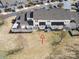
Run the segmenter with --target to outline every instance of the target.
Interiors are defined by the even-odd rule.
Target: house
[[[63,8],[69,10],[71,10],[71,5],[70,1],[66,0],[62,2],[63,4]]]
[[[57,8],[50,9],[46,9],[42,8],[44,9],[35,9],[27,11],[25,11],[18,13],[16,19],[14,20],[16,20],[12,26],[11,31],[14,32],[30,32],[39,30],[43,30],[47,29],[56,30],[67,29],[65,30],[72,29],[76,29],[76,28],[75,24],[77,23],[72,23],[70,22],[73,20],[77,22],[79,20],[74,16],[77,16],[76,13],[73,13],[69,11],[67,11],[63,9]],[[71,27],[71,24],[75,25],[73,26],[75,27]]]

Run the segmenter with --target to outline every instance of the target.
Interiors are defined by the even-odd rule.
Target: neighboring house
[[[31,30],[31,32],[39,29],[40,30],[45,30],[46,28],[47,27],[52,29],[50,30],[55,30],[58,29],[56,30],[67,29],[64,27],[67,27],[71,29],[72,29],[75,28],[76,30],[76,27],[74,24],[74,23],[71,23],[72,17],[73,17],[75,21],[76,19],[75,15],[74,15],[69,11],[68,11],[61,9],[55,8],[53,9],[40,9],[34,10],[24,11],[22,12],[17,14],[17,16],[15,20],[16,20],[13,25],[11,31],[14,32],[30,32]],[[71,28],[70,24],[73,24],[73,25],[71,26],[75,26],[75,27],[73,27]]]
[[[71,5],[70,1],[66,0],[62,2],[63,4],[63,8],[69,10],[71,10]]]

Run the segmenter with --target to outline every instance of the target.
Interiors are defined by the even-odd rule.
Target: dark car
[[[75,3],[75,5],[77,9],[76,11],[79,12],[79,1]]]

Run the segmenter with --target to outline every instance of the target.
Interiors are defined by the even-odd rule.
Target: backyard
[[[12,17],[8,18],[5,20],[3,25],[1,26],[0,27],[0,51],[1,55],[0,53],[0,58],[2,57],[6,57],[3,59],[65,59],[63,58],[68,59],[72,59],[70,58],[76,59],[74,58],[78,59],[79,55],[79,45],[78,41],[79,43],[79,38],[78,36],[74,37],[71,37],[68,32],[64,31],[66,32],[62,31],[58,31],[48,32],[39,31],[31,33],[9,33],[10,30],[12,25],[11,23],[13,18],[14,18],[16,17]]]

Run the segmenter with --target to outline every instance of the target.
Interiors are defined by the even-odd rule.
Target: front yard
[[[0,51],[2,55],[2,50],[3,52],[4,50],[3,55],[5,51],[13,51],[15,52],[9,52],[8,56],[7,54],[6,57],[7,59],[64,59],[66,56],[66,59],[70,59],[69,57],[73,58],[77,58],[78,57],[78,53],[76,56],[76,52],[72,51],[69,50],[73,49],[77,51],[79,50],[79,42],[78,44],[79,40],[79,37],[71,37],[68,32],[57,31],[49,32],[42,32],[44,31],[29,33],[9,33],[9,32],[11,28],[11,24],[12,26],[11,22],[14,17],[9,17],[11,18],[6,19],[5,23],[0,28]],[[22,48],[21,50],[17,51],[14,50],[20,49],[18,48]]]

